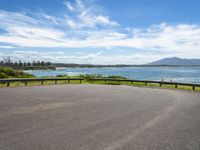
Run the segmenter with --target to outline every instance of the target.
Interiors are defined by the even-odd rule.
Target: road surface
[[[194,92],[170,90],[132,87],[128,86],[96,85],[54,85],[50,86],[19,87],[15,88],[0,88],[0,150],[200,150],[200,93]]]

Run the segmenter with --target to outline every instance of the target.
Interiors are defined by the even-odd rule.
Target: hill
[[[184,59],[176,57],[172,57],[174,58],[166,58],[156,61],[146,64],[147,65],[151,65],[155,66],[153,65],[158,65],[159,67],[159,65],[174,66],[200,66],[200,59]]]

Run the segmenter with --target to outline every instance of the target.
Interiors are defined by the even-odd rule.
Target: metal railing
[[[91,78],[93,79],[88,79],[89,82],[94,83],[96,81],[103,81],[105,84],[110,81],[119,83],[121,82],[125,82],[133,84],[134,83],[144,83],[144,85],[151,83],[159,84],[160,86],[165,85],[174,85],[176,89],[177,88],[181,85],[184,86],[191,86],[194,91],[196,87],[200,87],[200,84],[184,83],[172,82],[160,81],[142,80],[133,80],[121,79],[103,78]],[[44,81],[54,81],[56,85],[58,81],[68,81],[69,84],[72,81],[79,81],[81,84],[83,80],[86,80],[83,78],[13,78],[15,79],[11,78],[13,79],[0,79],[0,83],[4,83],[8,88],[10,85],[10,83],[17,82],[23,82],[25,85],[26,86],[31,82],[41,82],[41,85],[45,84],[44,83]]]
[[[92,78],[94,79],[89,79],[90,82],[94,83],[94,81],[104,81],[105,83],[105,84],[110,81],[115,82],[119,82],[117,83],[123,82],[134,83],[144,83],[144,85],[148,85],[146,84],[151,83],[159,84],[161,88],[162,85],[174,85],[176,89],[177,88],[178,88],[179,85],[184,86],[191,86],[194,91],[196,87],[200,87],[200,84],[184,83],[173,82],[159,81],[143,80],[134,80],[120,79],[104,78]]]
[[[68,81],[69,84],[71,80],[72,81],[80,81],[81,84],[84,79],[82,78],[13,78],[15,79],[11,78],[13,79],[0,79],[0,83],[6,83],[7,87],[11,86],[10,85],[10,83],[15,82],[22,82],[27,86],[29,82],[41,82],[41,85],[45,84],[44,83],[44,81],[54,81],[56,85],[58,81]]]

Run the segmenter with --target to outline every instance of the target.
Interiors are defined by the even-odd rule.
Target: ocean
[[[65,75],[70,75],[91,74],[100,74],[106,76],[114,75],[117,76],[121,76],[126,77],[130,79],[147,80],[160,80],[165,79],[163,80],[168,81],[172,80],[174,82],[196,83],[200,83],[200,67],[123,67],[119,68],[108,67],[104,68],[58,68],[55,70],[33,70],[25,71],[32,74],[38,77],[48,76]]]

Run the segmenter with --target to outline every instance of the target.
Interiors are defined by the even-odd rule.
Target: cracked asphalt
[[[143,88],[120,85],[53,85],[51,86],[40,86],[26,87],[4,88],[0,88],[0,150],[200,150],[200,93],[196,92],[170,90],[164,89]]]

